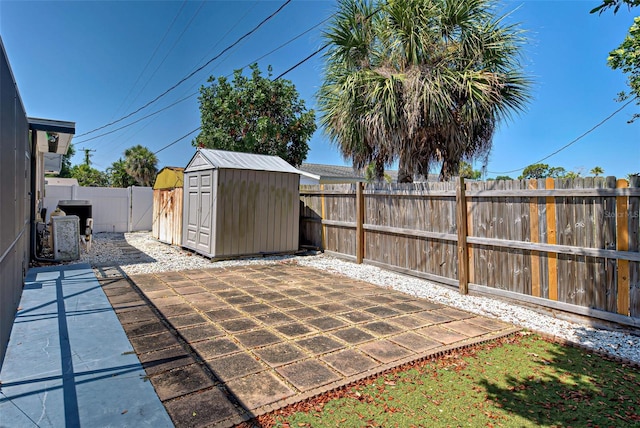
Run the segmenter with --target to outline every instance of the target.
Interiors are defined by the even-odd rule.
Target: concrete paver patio
[[[462,346],[476,343],[513,333],[517,329],[505,323],[465,312],[364,282],[291,263],[136,275],[131,277],[134,287],[125,278],[109,275],[115,271],[103,271],[99,279],[159,397],[176,426],[229,426],[398,366]]]

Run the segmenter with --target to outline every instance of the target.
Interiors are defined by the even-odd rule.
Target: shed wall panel
[[[185,191],[183,211],[184,224],[183,245],[209,257],[216,258],[227,258],[268,253],[292,252],[298,250],[299,220],[299,175],[287,172],[266,171],[249,168],[205,168],[202,162],[208,160],[197,154],[185,171]],[[209,191],[203,177],[213,171],[217,178]],[[208,206],[210,215],[205,212]]]
[[[162,189],[154,190],[153,215],[153,224],[152,231],[153,237],[165,243],[173,245],[180,245],[182,241],[182,221],[183,191],[182,187],[172,189]]]

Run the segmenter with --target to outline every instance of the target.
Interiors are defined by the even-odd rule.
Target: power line
[[[114,114],[119,112],[119,111],[124,105],[145,72],[151,63],[156,54],[170,32],[182,11],[187,3],[187,0],[183,0],[182,4],[179,9],[176,15],[173,19],[160,41],[155,48],[153,52],[132,86],[120,105],[116,110]]]
[[[277,77],[273,80],[277,80],[286,74],[299,66],[320,52],[328,47],[328,43],[323,46],[304,59],[283,73],[282,73]],[[322,24],[332,17],[333,15],[314,26],[280,46],[268,53],[259,58],[258,60],[266,56],[267,56],[285,46],[298,38]],[[154,153],[154,155],[168,148],[182,140],[197,131],[201,130],[201,125],[199,127],[193,130],[181,137],[165,146]]]
[[[282,77],[298,67],[316,55],[321,52],[329,46],[329,42],[312,53],[302,60],[297,63],[293,66],[288,69],[284,72],[279,75],[274,79],[272,80],[278,80]]]
[[[315,51],[299,62],[282,73],[273,80],[277,80],[304,63],[328,47],[330,43],[326,43],[326,44],[319,48]],[[259,58],[260,59],[267,56],[290,43],[298,38],[322,24],[333,17],[336,14],[334,13],[324,20],[297,36],[280,46],[268,53]],[[155,154],[168,148],[182,140],[202,128],[200,125],[199,127],[193,130],[181,137],[165,146],[154,153]],[[375,12],[366,17],[369,19]]]
[[[198,8],[185,27],[169,49],[161,61],[157,66],[151,75],[147,80],[136,96],[127,106],[127,109],[131,107],[154,77],[160,69],[176,46],[182,38],[202,9],[205,3],[203,0]]]
[[[100,134],[96,136],[92,137],[74,143],[77,144],[84,143],[116,132],[131,126],[139,122],[162,112],[190,98],[198,93],[193,93],[180,99],[169,105],[161,109],[151,113],[136,120],[113,130]]]
[[[228,46],[207,62],[192,72],[155,98],[136,110],[118,119],[79,135],[76,137],[81,137],[105,128],[128,118],[151,105],[169,93],[190,78],[231,49],[243,40],[253,34],[262,26],[276,15],[293,0],[286,0],[277,10],[265,18],[252,29],[243,35],[230,45]]]
[[[202,61],[221,44],[224,39],[236,28],[256,6],[260,0],[256,0],[249,9],[247,9],[243,16],[239,18],[237,22],[231,27],[227,31],[216,43],[216,44],[203,55],[198,62]]]
[[[297,63],[279,75],[273,80],[277,80],[292,71],[306,62],[330,46],[331,42],[327,42],[322,46],[302,60]],[[367,21],[373,17],[377,13],[382,9],[378,8],[365,17],[365,21]],[[337,14],[334,13],[328,17],[327,20],[331,18]]]
[[[76,144],[85,143],[116,132],[129,127],[144,120],[170,108],[198,94],[200,92],[196,91],[163,108],[158,110],[120,127],[86,139],[74,143]],[[336,14],[333,14],[321,21],[299,34],[290,39],[277,47],[257,58],[240,68],[245,68],[259,61],[290,44],[301,37],[315,29],[326,22]],[[307,60],[305,59],[279,76],[277,77],[279,78]],[[228,78],[231,77],[235,73],[231,73],[225,76]],[[320,49],[326,48],[326,46]],[[318,54],[316,53],[312,54],[313,55]]]
[[[597,124],[570,142],[548,155],[537,161],[532,163],[533,164],[540,163],[545,160],[551,157],[560,152],[579,141],[584,137],[589,134],[609,120],[638,98],[637,96],[630,100],[621,107]],[[487,171],[487,173],[496,174],[505,174],[517,172],[522,170],[529,165],[516,169],[508,171],[498,172],[491,171]]]
[[[195,129],[189,132],[183,136],[177,139],[163,147],[155,152],[154,151],[154,155],[170,147],[175,144],[184,139],[195,132],[201,129],[201,125]]]

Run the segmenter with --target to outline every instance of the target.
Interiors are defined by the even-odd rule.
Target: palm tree
[[[119,160],[113,162],[111,166],[107,168],[106,172],[108,176],[111,187],[124,188],[137,184],[137,180],[127,173],[127,169],[125,161],[121,158],[117,159]]]
[[[336,15],[324,35],[329,48],[325,55],[326,69],[323,83],[318,94],[322,125],[330,139],[337,144],[345,158],[350,158],[357,169],[375,161],[378,174],[393,161],[399,160],[398,182],[412,181],[413,174],[426,175],[434,164],[441,165],[440,177],[444,180],[457,173],[461,160],[488,156],[494,131],[498,123],[524,107],[529,97],[530,80],[523,74],[519,61],[522,33],[516,26],[503,24],[503,17],[495,17],[489,0],[340,0]]]
[[[136,145],[124,151],[125,159],[125,168],[127,173],[136,180],[136,184],[143,186],[151,186],[157,173],[157,158],[154,153],[145,147],[140,145]]]
[[[599,166],[596,166],[590,170],[590,173],[597,177],[602,174],[604,173],[604,172],[603,168]]]

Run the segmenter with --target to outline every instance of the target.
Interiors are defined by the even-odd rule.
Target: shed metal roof
[[[277,172],[300,174],[300,171],[288,163],[278,156],[274,156],[237,152],[209,149],[198,149],[198,150],[185,169],[186,172],[211,168],[222,169],[238,169]]]

